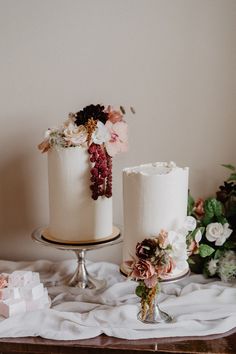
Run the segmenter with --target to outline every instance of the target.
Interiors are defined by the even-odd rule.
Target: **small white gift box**
[[[0,314],[5,317],[9,317],[17,314],[26,312],[26,302],[22,299],[7,299],[0,302]]]
[[[1,275],[6,278],[9,284],[3,282],[3,286],[8,285],[7,287],[0,289],[0,315],[7,317],[13,316],[13,315],[26,312],[27,311],[39,310],[46,307],[50,307],[50,302],[47,290],[40,281],[39,273],[34,272],[30,271],[15,271],[11,274],[7,275]]]
[[[33,275],[34,274],[30,271],[14,271],[13,273],[9,274],[8,279],[8,287],[23,287],[31,281],[32,281]]]

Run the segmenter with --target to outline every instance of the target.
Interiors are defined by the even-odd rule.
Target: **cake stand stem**
[[[80,249],[78,250],[74,250],[75,253],[77,258],[77,267],[75,273],[68,283],[69,286],[77,287],[83,289],[87,288],[92,289],[99,289],[103,288],[106,284],[106,282],[105,281],[96,279],[89,275],[89,274],[86,267],[86,261],[85,257],[86,253],[86,249]]]

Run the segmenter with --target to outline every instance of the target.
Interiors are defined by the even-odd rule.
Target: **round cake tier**
[[[155,163],[147,164],[129,168],[123,169],[123,189],[124,211],[124,226],[123,261],[129,260],[135,253],[136,246],[138,242],[142,242],[145,238],[150,238],[158,235],[161,230],[170,231],[177,231],[182,227],[187,215],[188,185],[188,167],[180,168],[173,163],[159,162]],[[175,269],[173,272],[173,277],[177,276],[188,269],[187,256],[186,248],[182,248],[181,260],[177,260]],[[185,255],[187,260],[183,262],[183,257],[185,260]]]
[[[112,218],[112,198],[100,197],[96,200],[91,199],[90,180],[90,169],[91,169],[87,147],[71,147],[67,148],[53,148],[48,151],[48,170],[49,192],[49,213],[50,217],[48,231],[48,235],[58,242],[73,243],[78,243],[98,241],[111,237],[113,231]]]

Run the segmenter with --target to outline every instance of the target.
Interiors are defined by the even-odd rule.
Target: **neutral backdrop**
[[[174,161],[178,164],[190,167],[190,190],[195,197],[211,196],[227,174],[221,164],[226,163],[236,164],[236,10],[236,0],[0,0],[0,203],[0,259],[27,260],[44,258],[57,260],[74,256],[69,253],[51,249],[35,244],[30,237],[32,230],[48,223],[48,193],[46,156],[40,153],[36,146],[42,139],[45,129],[62,123],[70,111],[76,111],[91,103],[101,103],[136,107],[136,116],[128,115],[130,151],[114,159],[114,223],[122,227],[122,168],[138,164],[157,161]],[[89,258],[95,260],[106,260],[119,263],[121,259],[121,245],[89,253]]]

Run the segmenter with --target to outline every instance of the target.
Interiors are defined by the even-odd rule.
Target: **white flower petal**
[[[92,135],[92,140],[95,144],[99,144],[100,145],[106,142],[110,139],[110,134],[107,128],[102,122],[98,121],[97,124],[97,126],[95,130]]]
[[[202,237],[202,235],[201,230],[198,230],[195,236],[195,241],[199,243],[201,241]]]
[[[195,229],[197,225],[196,219],[195,218],[191,216],[187,216],[185,219],[183,227],[187,229],[188,231],[192,231],[195,230]]]
[[[226,239],[230,236],[233,231],[233,230],[229,228],[229,224],[227,223],[226,222],[223,226],[224,231],[224,235]]]
[[[215,244],[216,246],[220,246],[223,245],[226,240],[227,239],[223,236],[220,237],[222,238],[216,239]]]

